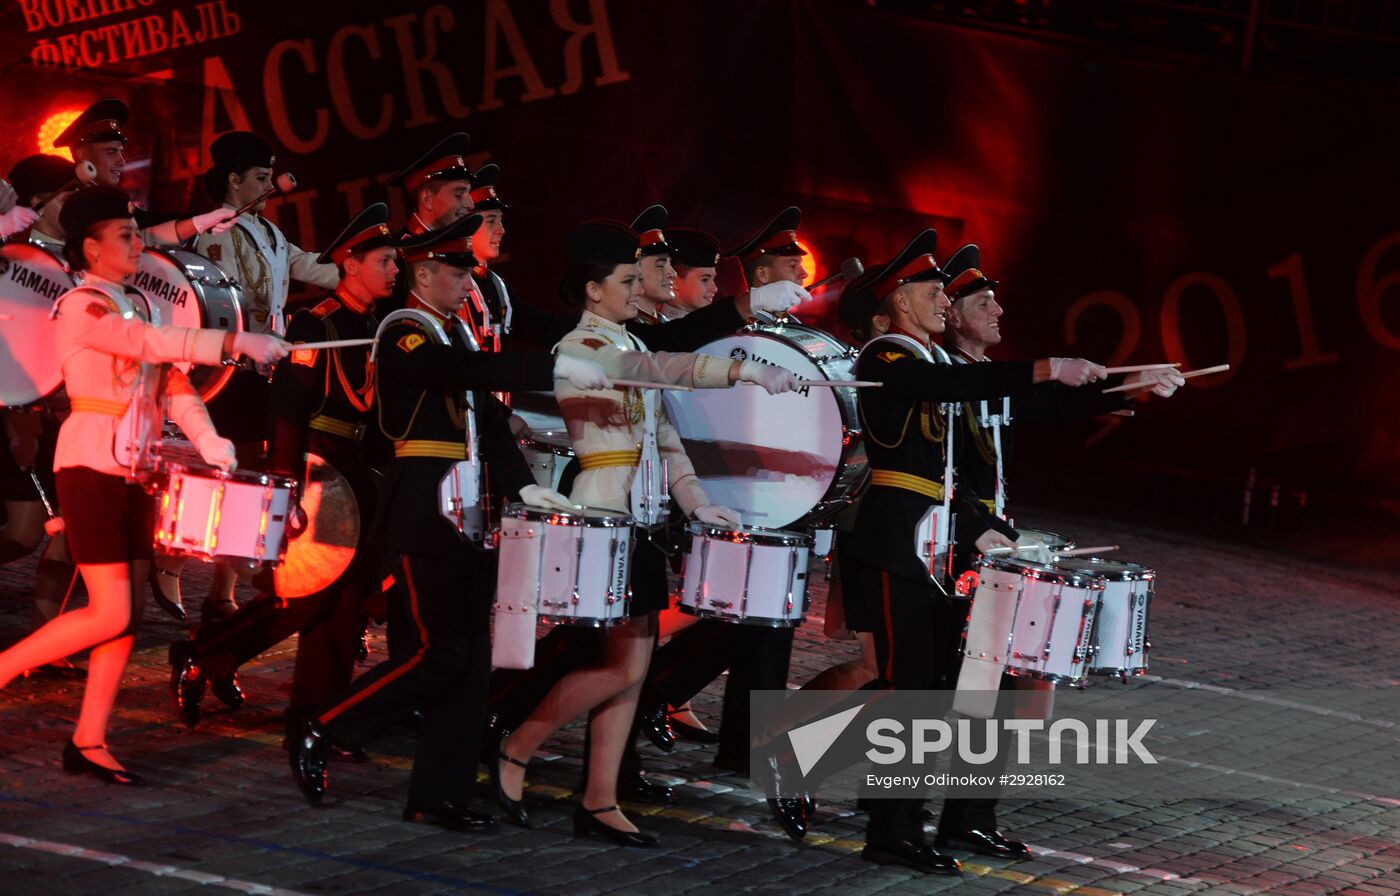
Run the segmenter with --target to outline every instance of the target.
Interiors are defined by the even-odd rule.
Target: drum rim
[[[575,457],[576,455],[566,430],[558,431],[570,443],[566,445],[560,445],[535,438],[538,434],[557,432],[553,430],[531,430],[531,435],[519,439],[519,444],[524,448],[543,453],[549,453],[556,456]]]
[[[1078,586],[1098,586],[1097,590],[1103,591],[1103,587],[1099,584],[1105,577],[1071,570],[1052,564],[1015,557],[990,557],[982,556],[975,561],[978,567],[994,568],[1002,572],[1020,572],[1022,576],[1055,583]],[[1001,563],[1014,564],[1017,569],[1006,569],[996,565]]]
[[[244,319],[245,310],[241,296],[243,286],[226,272],[219,263],[195,251],[177,246],[144,246],[142,256],[149,254],[162,258],[177,268],[195,293],[199,304],[201,326],[216,329],[207,318],[211,312],[207,291],[210,286],[226,289],[232,306],[228,311],[234,323],[233,333],[248,332]],[[213,400],[225,389],[239,367],[232,365],[218,365],[216,374],[205,383],[194,383],[202,401],[207,403]],[[221,275],[222,280],[212,281],[207,278],[193,278],[188,275],[180,256],[191,256],[210,266]],[[200,365],[191,365],[191,371]]]
[[[788,529],[772,529],[754,526],[744,526],[739,530],[727,529],[697,520],[687,522],[685,529],[688,534],[695,536],[704,536],[735,543],[750,543],[762,546],[805,547],[810,549],[813,544],[813,536]],[[729,537],[737,534],[743,537]]]
[[[631,515],[625,512],[586,506],[582,512],[554,510],[535,507],[518,501],[509,503],[502,512],[502,519],[511,518],[534,522],[548,522],[563,526],[602,528],[630,528],[635,524]]]
[[[1023,536],[1030,534],[1037,536],[1053,536],[1058,542],[1050,542],[1042,539],[1045,547],[1051,550],[1069,548],[1075,544],[1074,539],[1054,531],[1030,527],[1017,527],[1016,531]]]
[[[1086,568],[1081,571],[1107,580],[1128,582],[1135,581],[1155,581],[1155,570],[1142,564],[1111,558],[1087,557],[1066,557],[1062,562],[1067,565],[1086,564]],[[1113,563],[1123,565],[1134,568],[1118,571],[1111,571],[1088,565],[1097,563]]]
[[[158,461],[157,472],[168,479],[171,473],[190,473],[197,474],[194,478],[217,479],[255,485],[273,485],[290,489],[295,487],[297,480],[295,476],[252,470],[242,470],[224,471],[217,467],[190,464],[177,461]]]

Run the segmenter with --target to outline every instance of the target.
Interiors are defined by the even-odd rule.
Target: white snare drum
[[[499,562],[496,605],[534,602],[542,621],[603,628],[627,619],[632,521],[626,513],[590,508],[577,514],[557,512],[515,503],[508,505],[502,516],[499,543]]]
[[[16,407],[33,403],[54,393],[62,383],[61,363],[55,348],[56,323],[50,318],[53,302],[75,285],[64,263],[50,251],[27,242],[11,242],[0,246],[0,313],[7,317],[0,321],[0,407]]]
[[[805,615],[808,560],[812,544],[811,536],[795,532],[747,527],[734,531],[692,521],[686,528],[691,537],[690,551],[685,563],[680,609],[690,614],[728,622],[775,627],[789,627],[800,625]]]
[[[1154,590],[1155,571],[1135,563],[1097,558],[1064,558],[1056,565],[1102,579],[1104,586],[1093,629],[1092,646],[1088,670],[1090,674],[1119,676],[1123,678],[1142,674],[1147,669],[1149,648],[1148,625],[1149,606]]]
[[[249,471],[224,472],[216,468],[167,461],[160,464],[157,491],[157,522],[153,546],[160,553],[211,560],[234,560],[261,566],[276,566],[285,550],[287,519],[291,493],[295,482],[293,478]]]
[[[161,322],[166,325],[241,332],[245,329],[239,296],[240,286],[212,261],[196,253],[184,249],[147,247],[143,252],[132,284],[145,292],[159,308]],[[176,366],[188,374],[192,383],[206,402],[218,394],[235,372],[232,366],[198,366],[183,362]]]
[[[974,595],[964,649],[965,662],[958,687],[964,689],[963,679],[969,675],[967,660],[981,661],[1012,675],[1076,685],[1084,681],[1092,643],[1094,615],[1105,586],[1101,578],[1061,566],[1010,558],[982,558],[976,562],[980,582]]]
[[[867,468],[854,388],[805,388],[783,395],[769,395],[761,388],[743,387],[732,390],[703,390],[664,393],[667,411],[709,499],[771,529],[790,529],[824,521],[839,512],[865,483]],[[852,380],[856,351],[830,334],[800,324],[776,323],[751,326],[696,349],[700,353],[780,365],[807,379]]]
[[[558,429],[532,430],[520,440],[520,446],[537,484],[543,487],[558,490],[566,467],[575,454],[567,432],[561,423]]]

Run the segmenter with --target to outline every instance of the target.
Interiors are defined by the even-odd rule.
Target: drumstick
[[[611,382],[616,386],[640,388],[692,392],[694,387],[684,385],[613,378]]]
[[[1230,364],[1222,364],[1211,367],[1189,371],[1179,374],[1184,378],[1189,378],[1228,371],[1230,368]]]
[[[1173,368],[1179,367],[1180,363],[1157,363],[1153,364],[1123,366],[1106,368],[1105,372],[1109,375],[1131,373]]]
[[[883,382],[875,381],[866,381],[852,380],[842,381],[820,380],[801,380],[799,384],[803,387],[845,387],[856,388],[879,387],[883,387]]]
[[[291,349],[296,350],[328,349],[372,344],[376,341],[370,337],[362,339],[351,339],[335,340],[307,343],[291,343]]]
[[[1097,546],[1078,548],[1060,551],[1051,551],[1052,555],[1057,558],[1081,556],[1084,555],[1094,555],[1118,550],[1120,545],[1105,545],[1103,546]]]

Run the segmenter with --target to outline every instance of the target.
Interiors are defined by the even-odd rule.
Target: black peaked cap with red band
[[[945,287],[950,299],[954,301],[970,296],[981,291],[995,289],[1000,282],[986,277],[980,269],[980,248],[974,244],[968,244],[957,250],[943,266]]]
[[[404,260],[409,264],[431,260],[459,268],[474,268],[478,263],[472,252],[471,238],[481,225],[483,218],[481,214],[471,214],[454,222],[445,228],[430,230],[418,235],[405,238],[399,245]]]
[[[477,169],[471,176],[472,189],[471,194],[474,207],[477,211],[504,210],[509,207],[500,197],[496,188],[499,179],[500,169],[494,162]]]
[[[903,284],[943,279],[943,272],[934,259],[933,254],[937,246],[937,232],[931,228],[923,231],[911,240],[890,262],[869,267],[842,291],[837,311],[845,324],[852,329],[864,329],[878,310],[883,299]]]
[[[797,243],[797,233],[801,220],[801,210],[796,207],[788,207],[782,211],[746,241],[725,254],[729,257],[737,257],[743,264],[765,255],[784,256],[802,256],[807,254]]]
[[[635,218],[630,228],[637,233],[642,257],[672,254],[672,248],[667,239],[666,230],[669,216],[666,208],[658,203],[648,207]]]
[[[682,265],[693,268],[712,268],[717,266],[720,255],[720,246],[715,237],[704,231],[693,229],[672,228],[667,231],[667,239],[672,248],[672,262],[676,265]]]
[[[120,129],[129,118],[129,108],[125,102],[116,98],[104,98],[88,106],[53,142],[56,147],[74,147],[84,143],[118,141],[126,144],[127,139]]]
[[[349,254],[389,246],[397,247],[397,242],[388,227],[388,206],[380,201],[363,209],[326,248],[318,258],[318,262],[341,264]]]
[[[472,180],[472,172],[464,158],[469,153],[471,142],[469,135],[463,132],[456,132],[440,141],[412,163],[392,176],[387,182],[390,186],[403,186],[411,195],[431,180]]]

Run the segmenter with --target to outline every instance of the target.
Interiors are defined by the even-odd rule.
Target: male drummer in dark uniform
[[[476,214],[410,239],[402,247],[410,284],[406,311],[384,328],[377,354],[378,421],[395,450],[370,540],[388,552],[394,585],[390,599],[390,656],[345,690],[330,697],[301,719],[290,757],[294,778],[309,800],[319,802],[326,787],[325,762],[330,742],[358,750],[416,706],[425,709],[403,819],[463,832],[492,829],[492,816],[468,810],[476,775],[477,746],[484,730],[486,689],[490,670],[490,610],[496,577],[496,555],[482,546],[483,531],[464,532],[443,516],[438,491],[456,464],[476,458],[485,500],[518,500],[552,509],[577,510],[564,496],[536,484],[509,426],[509,409],[487,390],[551,389],[556,373],[583,388],[601,388],[608,383],[600,365],[544,353],[502,354],[475,351],[459,314],[473,266],[470,238],[482,220]]]
[[[0,447],[0,491],[5,503],[7,523],[0,531],[0,563],[13,562],[32,553],[43,538],[46,510],[29,474],[36,473],[51,503],[57,500],[52,464],[59,425],[67,414],[66,393],[61,391],[35,405],[4,410],[5,438]],[[73,180],[74,165],[59,156],[36,154],[16,162],[7,175],[15,191],[17,204],[10,214],[27,212],[16,221],[32,221],[27,229],[12,234],[12,239],[30,242],[62,258],[64,233],[58,216],[72,189],[55,194]],[[76,571],[67,553],[64,537],[61,532],[50,539],[38,561],[34,581],[32,625],[34,631],[58,614]],[[53,671],[66,675],[71,663],[54,663]],[[30,209],[36,201],[52,195],[36,215]]]
[[[125,102],[116,98],[104,98],[90,105],[54,139],[54,146],[70,149],[75,163],[90,162],[96,173],[93,184],[118,188],[126,166],[125,151],[127,138],[122,129],[129,117],[129,108]],[[219,209],[190,217],[176,219],[136,209],[135,217],[142,228],[142,240],[148,245],[177,245],[202,233],[226,231],[236,216],[228,209]]]
[[[874,604],[876,658],[881,684],[892,689],[933,690],[941,686],[938,652],[947,620],[944,598],[916,547],[920,523],[944,497],[946,425],[938,404],[1027,393],[1035,383],[1053,379],[1075,386],[1103,378],[1103,369],[1079,358],[958,366],[933,361],[932,338],[944,331],[949,304],[934,256],[936,233],[926,229],[887,264],[873,267],[850,284],[842,295],[843,319],[868,321],[881,310],[890,318],[890,333],[867,344],[856,363],[856,378],[884,383],[882,387],[859,390],[859,405],[871,467],[871,487],[863,498],[851,540],[862,592]],[[900,865],[931,873],[959,873],[957,861],[937,853],[923,838],[922,799],[870,799],[864,858],[875,863]],[[955,537],[984,549],[1013,540],[1015,530],[996,524],[975,502],[959,500]]]
[[[660,309],[660,316],[666,320],[676,320],[713,303],[718,293],[717,267],[720,256],[720,245],[712,235],[699,229],[668,228],[667,239],[672,248],[672,263],[677,275],[673,287],[674,299]]]
[[[206,682],[219,693],[236,691],[236,668],[294,633],[299,634],[289,713],[315,705],[350,684],[356,659],[362,601],[377,589],[373,560],[365,545],[375,506],[376,486],[362,446],[372,415],[373,395],[368,344],[326,349],[296,349],[274,369],[270,400],[269,465],[271,471],[306,481],[308,453],[321,458],[348,480],[360,515],[360,540],[349,568],[331,583],[306,596],[283,599],[272,593],[262,594],[225,619],[199,626],[194,639],[171,644],[172,688],[179,714],[191,728],[197,723]],[[373,338],[378,324],[371,305],[390,296],[398,268],[398,246],[387,225],[387,206],[379,202],[363,210],[321,255],[321,260],[339,266],[342,280],[332,296],[291,316],[286,339],[295,343]]]

